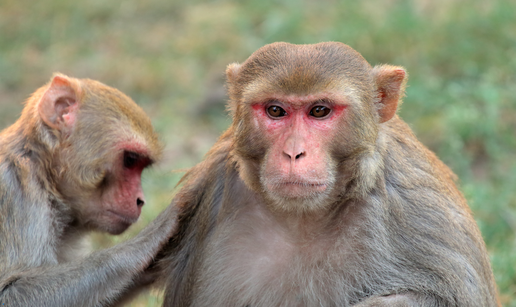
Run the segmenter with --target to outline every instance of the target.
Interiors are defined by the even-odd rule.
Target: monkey
[[[123,232],[138,219],[145,201],[141,185],[141,172],[158,160],[162,153],[162,146],[149,118],[137,104],[122,92],[91,79],[78,79],[56,73],[48,84],[38,89],[26,102],[19,120],[0,133],[0,306],[40,306],[45,307],[68,306],[111,306],[134,294],[139,289],[151,283],[156,278],[149,268],[156,255],[172,234],[176,226],[176,209],[172,204],[135,237],[113,247],[85,255],[83,241],[92,230],[116,235]]]
[[[456,185],[456,175],[417,139],[409,127],[396,113],[404,95],[408,75],[403,67],[384,64],[372,66],[354,49],[338,41],[308,45],[274,43],[260,48],[241,64],[233,63],[226,68],[228,107],[233,122],[200,163],[188,171],[180,181],[180,187],[174,199],[181,208],[177,231],[163,250],[164,255],[159,264],[164,286],[164,306],[234,306],[238,307],[289,306],[499,306],[496,288],[484,241],[462,194]]]

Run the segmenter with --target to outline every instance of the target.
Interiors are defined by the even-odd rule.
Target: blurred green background
[[[147,111],[166,146],[164,161],[144,174],[144,187],[149,203],[144,209],[141,220],[124,235],[116,238],[96,233],[93,243],[96,248],[103,248],[131,237],[160,212],[172,198],[175,185],[182,174],[179,170],[196,165],[230,122],[224,108],[224,67],[231,62],[242,62],[254,51],[265,44],[277,41],[296,43],[313,43],[333,40],[347,43],[361,53],[371,64],[388,63],[406,67],[410,75],[407,94],[399,114],[412,126],[419,138],[456,172],[488,247],[494,271],[504,306],[516,306],[516,114],[516,1],[486,0],[342,1],[271,1],[113,0],[68,1],[64,0],[0,0],[0,129],[12,124],[20,113],[23,101],[38,87],[47,82],[55,70],[76,77],[97,79],[128,94]],[[160,306],[159,292],[153,292],[137,299],[131,306]]]

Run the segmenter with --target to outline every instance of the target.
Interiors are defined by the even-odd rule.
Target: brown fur
[[[484,243],[464,198],[455,185],[455,174],[418,141],[410,129],[395,113],[404,92],[406,73],[404,68],[386,65],[373,68],[355,51],[342,43],[324,43],[313,45],[296,45],[276,43],[261,48],[242,64],[232,64],[227,68],[228,87],[233,123],[199,165],[190,170],[182,180],[182,187],[175,199],[185,210],[180,216],[179,231],[166,250],[167,256],[161,264],[166,282],[165,306],[480,306],[499,306],[494,281]],[[305,123],[291,120],[291,125],[282,128],[287,137],[276,128],[283,120],[257,116],[271,103],[292,110],[290,117],[320,103],[336,110],[338,106],[345,106],[343,113],[315,123],[314,129],[307,129]],[[268,183],[272,177],[298,176],[301,186],[313,171],[327,188],[323,194],[308,194],[297,198]],[[326,123],[332,127],[321,134],[317,125]],[[287,156],[284,148],[294,148],[299,154]],[[281,172],[284,163],[290,163],[290,175]],[[297,185],[288,183],[284,189],[296,190]],[[314,185],[305,184],[305,188],[315,190]],[[288,147],[292,138],[296,141],[293,147]]]
[[[139,288],[152,281],[144,271],[174,228],[175,209],[171,208],[135,238],[117,246],[84,257],[83,238],[89,231],[103,231],[115,234],[122,232],[138,217],[143,198],[140,182],[140,171],[161,156],[161,146],[146,114],[128,97],[119,91],[93,80],[71,78],[57,73],[49,83],[36,91],[27,101],[19,121],[0,133],[0,306],[103,306],[113,303],[125,294],[131,295]],[[126,151],[135,151],[142,155],[136,159],[136,167],[129,167],[124,159]],[[107,211],[131,215],[123,218]]]

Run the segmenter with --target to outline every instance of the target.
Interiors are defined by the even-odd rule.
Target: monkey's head
[[[115,234],[121,233],[137,220],[145,201],[141,185],[141,175],[143,170],[149,166],[160,157],[162,147],[148,117],[141,108],[120,91],[93,80],[71,78],[57,73],[48,85],[38,91],[42,98],[35,100],[36,117],[41,127],[41,136],[50,151],[49,158],[46,163],[55,185],[55,192],[62,201],[69,206],[78,223],[88,229],[95,229]]]
[[[251,189],[263,195],[273,209],[291,212],[309,212],[326,208],[345,193],[347,184],[360,179],[360,172],[371,172],[382,163],[375,158],[376,143],[381,124],[394,117],[406,80],[406,73],[404,68],[384,65],[373,68],[360,54],[345,44],[332,42],[312,45],[294,45],[286,43],[276,43],[262,47],[253,54],[242,64],[230,64],[226,70],[230,103],[229,107],[234,119],[232,128],[235,133],[235,155],[242,178]]]

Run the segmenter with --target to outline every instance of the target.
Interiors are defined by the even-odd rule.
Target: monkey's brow
[[[318,97],[307,97],[303,97],[303,95],[299,96],[295,95],[293,96],[267,97],[264,99],[252,99],[251,104],[259,103],[260,104],[266,104],[271,103],[278,102],[297,105],[303,105],[319,103],[336,104],[343,104],[337,100],[337,101],[331,97],[324,97],[327,96],[323,94]]]
[[[319,99],[313,102],[313,104],[321,103],[324,104],[334,104],[334,101],[330,99],[326,98],[323,98]]]

